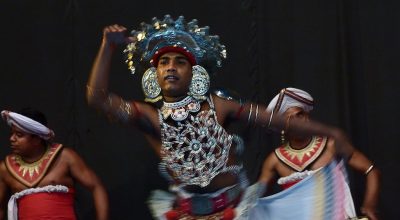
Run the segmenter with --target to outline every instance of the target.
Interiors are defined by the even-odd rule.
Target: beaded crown
[[[222,60],[226,58],[226,51],[225,46],[219,43],[219,36],[215,35],[209,35],[209,26],[201,27],[197,25],[198,21],[194,19],[186,24],[184,17],[180,16],[175,20],[172,19],[170,15],[165,15],[163,21],[153,17],[151,24],[141,22],[141,30],[131,30],[131,36],[136,40],[133,42],[128,44],[124,52],[126,56],[126,62],[130,71],[134,74],[137,66],[142,65],[151,64],[155,66],[157,65],[156,60],[160,52],[164,48],[175,48],[187,56],[193,65],[198,64],[203,66],[210,72],[215,72],[216,67],[221,67],[222,63]]]

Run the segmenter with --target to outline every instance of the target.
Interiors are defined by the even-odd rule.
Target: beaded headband
[[[151,24],[141,22],[141,30],[135,30],[131,31],[131,36],[136,40],[128,45],[124,51],[126,58],[126,62],[130,71],[134,74],[137,66],[150,64],[157,67],[158,58],[164,53],[173,51],[181,53],[186,56],[192,65],[202,65],[210,72],[214,72],[217,66],[221,68],[222,60],[226,58],[226,51],[225,46],[219,43],[219,37],[216,35],[209,35],[209,26],[198,27],[196,18],[186,24],[183,15],[174,21],[170,15],[165,15],[163,21],[153,17]]]

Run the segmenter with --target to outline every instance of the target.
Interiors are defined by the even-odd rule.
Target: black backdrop
[[[174,17],[184,15],[187,20],[198,19],[200,26],[210,26],[211,34],[218,34],[228,50],[228,59],[221,70],[214,78],[213,86],[228,88],[239,92],[244,98],[258,102],[267,103],[281,88],[290,86],[304,89],[312,93],[316,101],[315,118],[344,129],[357,147],[373,160],[382,171],[383,177],[380,205],[380,212],[383,219],[397,219],[399,214],[395,202],[399,197],[396,185],[400,178],[399,145],[397,139],[400,107],[398,103],[400,90],[398,86],[400,65],[398,59],[400,28],[399,2],[395,0],[372,1],[352,0],[284,0],[280,1],[264,0],[177,1],[77,0],[38,0],[34,1],[14,0],[3,0],[0,7],[1,48],[0,71],[0,108],[16,110],[27,105],[44,111],[57,135],[56,140],[77,150],[103,180],[110,194],[111,208],[111,219],[151,219],[145,202],[150,190],[158,188],[166,188],[166,184],[157,172],[157,158],[147,145],[140,133],[117,124],[110,124],[107,119],[86,105],[84,96],[85,86],[91,66],[101,40],[101,33],[104,26],[116,23],[124,25],[130,29],[135,28],[143,21],[149,22],[152,17],[162,18],[166,13]],[[247,128],[245,133],[248,144],[245,160],[250,178],[254,181],[262,161],[267,153],[274,148],[270,136],[254,128]],[[112,71],[110,89],[126,98],[143,98],[140,88],[140,74],[130,75],[124,64],[122,54],[116,54]],[[78,187],[77,206],[79,219],[93,219],[93,206],[88,193]],[[353,194],[358,205],[362,199],[364,181],[361,175],[350,173]],[[9,151],[8,127],[3,123],[0,127],[1,158]]]

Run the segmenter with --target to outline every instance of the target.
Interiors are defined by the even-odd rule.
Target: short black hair
[[[33,109],[29,107],[25,107],[25,108],[20,109],[17,113],[32,119],[44,125],[45,126],[47,126],[47,119],[45,115],[41,112],[37,110]]]

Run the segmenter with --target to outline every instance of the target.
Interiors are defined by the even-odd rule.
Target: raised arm
[[[119,103],[123,100],[119,97],[115,95],[108,93],[108,83],[112,56],[115,49],[116,45],[124,42],[125,38],[124,34],[127,29],[123,27],[118,25],[112,25],[104,28],[103,33],[103,37],[101,45],[93,65],[87,85],[86,96],[87,94],[87,100],[89,104],[106,112],[112,111],[115,104]]]
[[[113,25],[104,28],[103,33],[103,37],[101,45],[93,65],[87,85],[86,95],[89,105],[98,109],[114,119],[123,122],[137,122],[137,119],[144,119],[149,118],[149,114],[154,114],[154,110],[150,105],[137,101],[128,102],[121,97],[108,91],[108,84],[110,71],[110,67],[113,54],[117,45],[131,42],[135,39],[125,37],[126,28],[119,25]],[[140,121],[146,121],[145,119]]]
[[[128,103],[120,97],[114,94],[108,93],[108,84],[111,62],[113,53],[117,44],[121,44],[128,40],[125,37],[126,28],[118,25],[104,27],[102,43],[94,62],[87,86],[86,94],[88,103],[98,109],[99,109],[115,119],[127,119],[134,118],[137,114],[134,103]]]
[[[62,154],[63,157],[66,157],[69,166],[70,172],[73,178],[84,187],[89,190],[92,194],[95,207],[97,220],[108,220],[109,208],[108,198],[106,190],[100,180],[97,176],[85,163],[78,154],[77,154],[72,150],[64,147]]]

